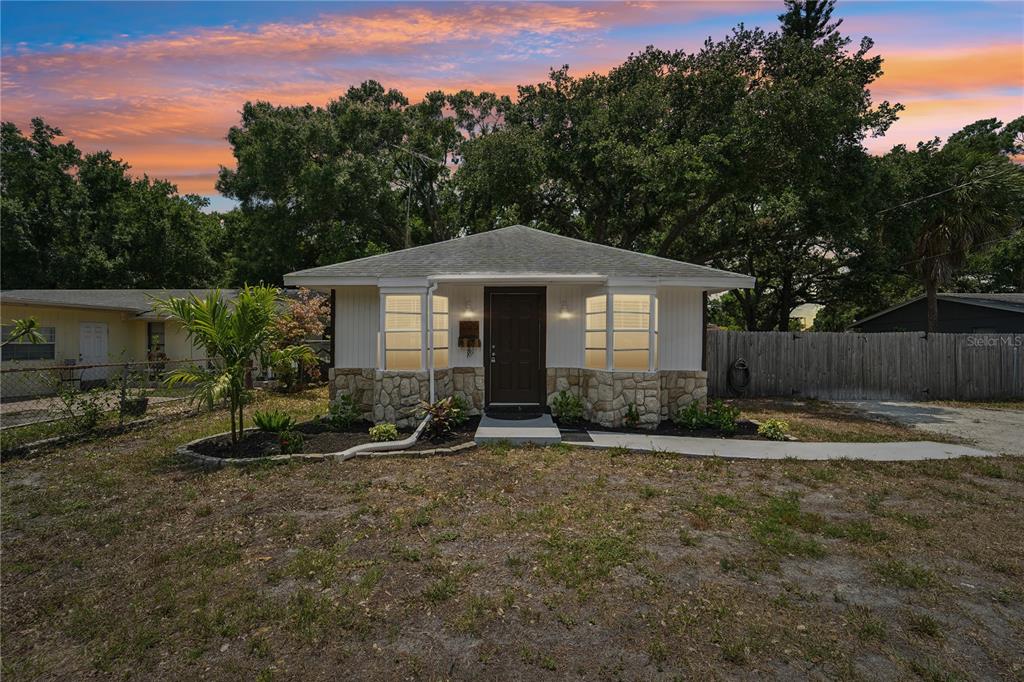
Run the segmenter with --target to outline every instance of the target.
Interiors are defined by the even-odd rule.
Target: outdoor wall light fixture
[[[469,318],[474,315],[470,299],[466,298],[464,302],[464,308],[462,313],[462,317]]]
[[[568,308],[566,301],[563,299],[560,304],[559,319],[568,319],[571,317],[571,313]]]

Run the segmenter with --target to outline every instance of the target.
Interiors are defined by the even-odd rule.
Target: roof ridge
[[[351,264],[358,263],[380,257],[402,252],[408,252],[458,241],[488,235],[510,229],[516,227],[523,227],[527,229],[536,229],[517,224],[480,232],[466,234],[435,242],[413,246],[377,254],[374,254],[339,262],[346,264]],[[286,274],[297,275],[312,270],[337,264],[338,262],[319,266],[315,266],[292,272]]]
[[[691,266],[719,273],[736,274],[721,269],[699,264],[646,253],[586,240],[571,237],[557,233],[521,225],[514,225],[508,227],[523,227],[550,235],[555,237],[615,251],[632,255],[638,255],[675,264],[684,263]]]

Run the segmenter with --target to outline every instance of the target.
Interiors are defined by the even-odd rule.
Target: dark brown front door
[[[544,389],[544,356],[546,305],[546,290],[542,287],[509,287],[505,288],[485,288],[486,351],[485,360],[487,391],[486,400],[488,405],[541,405],[545,402]]]

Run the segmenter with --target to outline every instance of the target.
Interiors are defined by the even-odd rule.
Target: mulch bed
[[[737,428],[734,434],[726,434],[714,429],[699,429],[693,430],[681,428],[670,420],[663,421],[654,429],[629,428],[624,426],[611,428],[587,421],[578,422],[572,425],[565,425],[558,423],[560,430],[572,432],[579,431],[594,431],[654,435],[753,440],[767,440],[757,434],[757,426],[751,421],[741,418],[737,423]]]
[[[304,435],[304,444],[295,454],[332,453],[340,452],[357,445],[371,442],[368,431],[374,424],[362,421],[354,423],[344,430],[340,430],[320,419],[299,424],[294,430]],[[192,446],[193,450],[205,456],[226,459],[247,459],[267,457],[282,454],[277,435],[260,431],[247,432],[237,443],[232,444],[229,436],[223,436],[203,441]],[[472,441],[479,422],[479,417],[471,417],[444,438],[434,439],[424,434],[413,448],[425,447],[448,447]],[[399,440],[412,434],[411,429],[399,430]]]

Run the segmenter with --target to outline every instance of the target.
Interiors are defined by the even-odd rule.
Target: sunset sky
[[[487,89],[514,96],[516,84],[543,81],[549,68],[568,63],[574,73],[602,72],[650,43],[664,49],[697,49],[706,37],[721,38],[738,23],[775,29],[782,2],[531,3],[527,4],[231,2],[60,3],[2,2],[2,117],[24,128],[32,116],[41,116],[86,150],[109,149],[138,172],[170,179],[182,190],[212,197],[216,208],[228,205],[213,188],[218,166],[233,163],[225,137],[245,100],[264,99],[277,104],[324,104],[350,86],[372,77],[416,100],[427,90]],[[1024,2],[842,2],[836,13],[844,19],[842,31],[857,40],[866,35],[875,39],[874,52],[885,57],[885,74],[872,90],[876,99],[903,103],[907,109],[886,137],[869,141],[872,152],[949,133],[974,120],[994,116],[1006,121],[1024,113]]]

